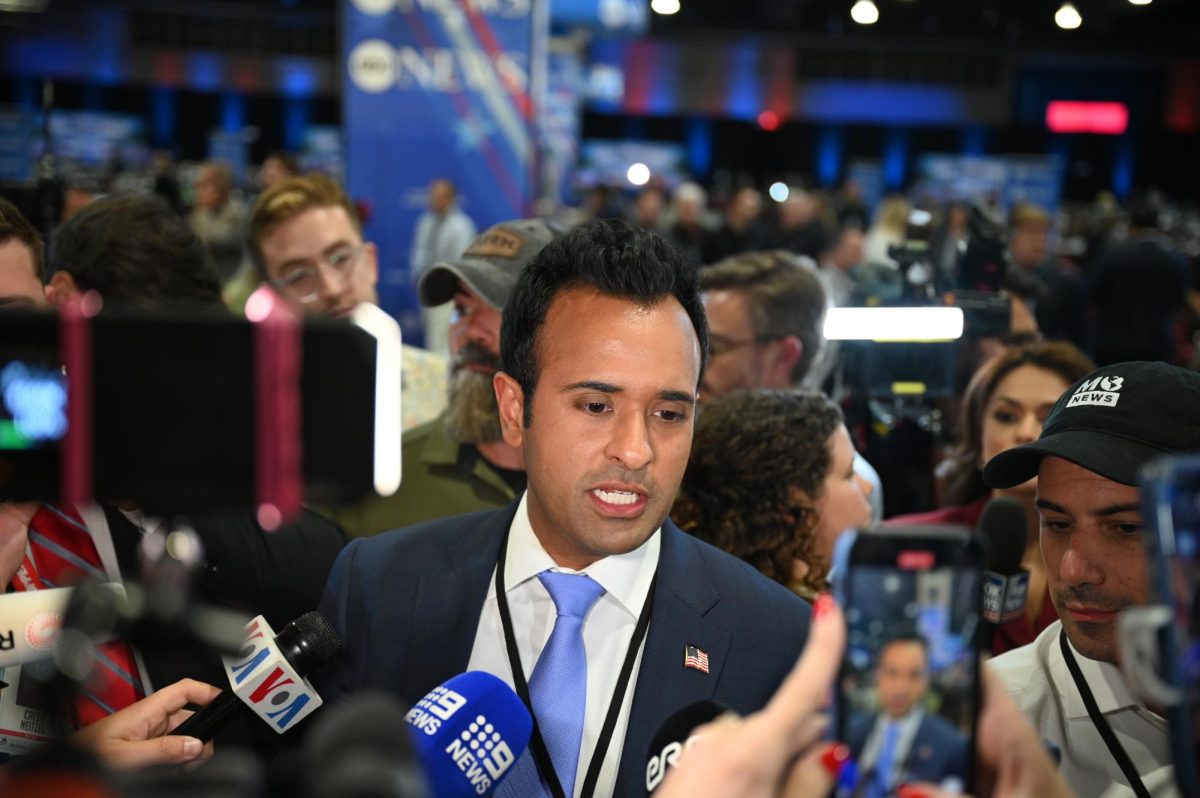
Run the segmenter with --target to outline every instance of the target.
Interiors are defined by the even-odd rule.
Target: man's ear
[[[795,366],[802,357],[804,350],[803,342],[796,336],[789,335],[772,342],[771,352],[763,387],[783,389],[792,386],[792,373]]]
[[[68,300],[78,295],[80,291],[72,275],[64,271],[56,271],[44,289],[47,300],[53,308],[59,308],[66,304]]]
[[[493,387],[496,395],[503,438],[505,442],[514,447],[520,448],[523,441],[525,398],[520,384],[512,377],[503,371],[498,371],[493,378]]]

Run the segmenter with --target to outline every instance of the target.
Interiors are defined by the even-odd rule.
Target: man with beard
[[[522,270],[556,235],[544,221],[535,219],[503,222],[487,230],[472,242],[458,262],[434,264],[421,278],[417,290],[422,305],[431,307],[454,301],[448,340],[452,360],[448,406],[436,419],[405,432],[402,451],[403,474],[400,489],[390,497],[369,499],[358,506],[335,512],[335,518],[351,537],[360,537],[450,515],[505,506],[525,488],[526,478],[521,450],[503,441],[492,377],[500,370],[499,343],[503,307]]]
[[[1121,362],[1090,373],[1065,392],[1046,417],[1040,439],[996,455],[984,468],[984,479],[993,489],[1010,487],[1038,477],[1036,505],[1041,519],[1040,539],[1050,596],[1061,620],[1047,627],[1034,642],[992,660],[990,666],[1045,738],[1062,750],[1061,773],[1078,794],[1092,796],[1175,795],[1167,721],[1135,697],[1118,666],[1116,623],[1120,610],[1148,603],[1150,594],[1149,562],[1144,544],[1138,474],[1141,465],[1161,455],[1200,451],[1200,374],[1158,362]]]

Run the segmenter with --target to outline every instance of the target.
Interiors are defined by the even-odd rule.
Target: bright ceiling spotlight
[[[852,20],[859,24],[866,25],[870,25],[876,23],[879,18],[879,11],[873,0],[857,0],[850,12]]]
[[[1074,5],[1069,2],[1064,2],[1055,14],[1055,22],[1061,28],[1067,30],[1073,30],[1079,28],[1082,23],[1082,17]]]
[[[1153,1],[1151,0],[1128,0],[1133,5],[1141,6],[1148,5]]]
[[[651,5],[651,10],[656,13],[662,15],[672,15],[678,13],[681,8],[680,0],[652,0]]]
[[[627,171],[627,178],[630,183],[636,186],[642,186],[649,182],[651,175],[650,169],[643,163],[638,162],[631,165]]]
[[[781,203],[786,201],[790,195],[790,191],[788,186],[782,182],[774,182],[769,188],[769,196],[776,202]]]

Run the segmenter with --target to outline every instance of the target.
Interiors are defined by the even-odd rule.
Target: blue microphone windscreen
[[[435,798],[455,798],[490,794],[509,772],[528,744],[532,728],[532,719],[524,704],[510,687],[494,675],[480,671],[471,671],[455,677],[435,688],[406,714],[418,758],[423,764]]]

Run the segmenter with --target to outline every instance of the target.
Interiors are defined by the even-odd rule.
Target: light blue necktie
[[[587,684],[586,657],[582,633],[584,619],[595,602],[606,590],[587,575],[545,571],[537,575],[555,604],[557,616],[551,635],[540,655],[529,680],[530,697],[539,729],[566,797],[573,796],[584,723]],[[497,792],[497,798],[525,798],[550,795],[548,788],[540,782],[532,756],[527,749]]]
[[[883,798],[889,794],[890,782],[896,745],[898,741],[900,727],[899,723],[888,722],[886,726],[883,745],[879,756],[876,762],[874,778],[871,783],[872,787],[867,794],[872,798]]]

